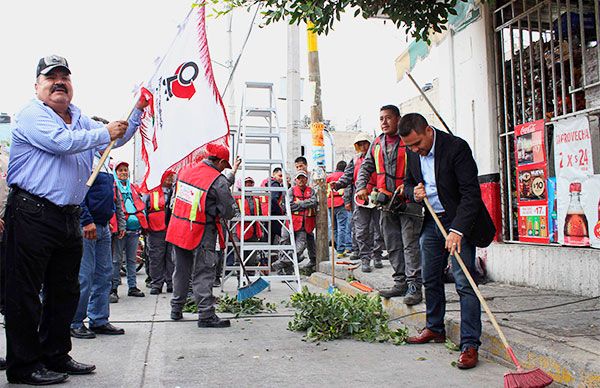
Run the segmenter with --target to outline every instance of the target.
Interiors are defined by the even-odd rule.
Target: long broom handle
[[[495,329],[498,333],[503,344],[512,360],[519,370],[521,368],[520,364],[513,352],[502,330],[499,325],[475,282],[463,261],[459,253],[455,251],[454,255],[462,270],[469,282],[476,295],[493,325]],[[448,235],[445,229],[432,207],[427,197],[425,197],[424,200],[425,204],[445,239]]]
[[[453,135],[453,134],[449,127],[438,112],[431,102],[409,72],[406,72],[406,74],[420,93],[421,95],[425,100],[433,111],[437,118],[438,118],[449,134]]]
[[[101,156],[98,164],[87,181],[86,183],[87,187],[91,187],[95,181],[101,169],[109,155],[116,142],[116,139],[111,141]],[[135,107],[130,111],[126,121],[128,122],[132,114]]]
[[[222,228],[226,230],[228,234],[229,239],[231,242],[235,252],[237,256],[245,276],[248,283],[250,285],[251,281],[245,267],[243,259],[241,256],[238,246],[233,237],[233,235],[231,231],[223,221],[221,221]]]
[[[335,260],[334,237],[334,220],[335,220],[334,216],[333,197],[334,199],[333,192],[333,191],[330,187],[330,200],[331,222],[331,228],[330,226],[331,234],[331,252],[332,256],[331,260],[332,266],[332,285],[336,286],[335,285]]]

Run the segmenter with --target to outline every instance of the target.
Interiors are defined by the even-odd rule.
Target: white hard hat
[[[354,144],[356,144],[363,141],[367,141],[367,142],[371,143],[371,138],[367,134],[363,132],[359,132],[356,136],[354,140]]]

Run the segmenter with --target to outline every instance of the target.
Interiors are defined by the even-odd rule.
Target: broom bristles
[[[516,372],[511,371],[504,374],[504,388],[542,388],[551,384],[554,379],[537,367],[536,369],[528,371],[524,370],[514,371]]]
[[[261,292],[265,289],[269,287],[269,282],[264,279],[260,277],[258,279],[246,286],[242,287],[238,289],[237,300],[240,302],[247,299],[251,298]]]

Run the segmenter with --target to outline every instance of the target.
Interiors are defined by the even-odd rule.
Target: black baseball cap
[[[36,78],[41,74],[45,75],[55,68],[61,67],[67,70],[70,75],[71,73],[68,64],[67,60],[63,57],[56,55],[50,55],[40,59],[37,68]]]

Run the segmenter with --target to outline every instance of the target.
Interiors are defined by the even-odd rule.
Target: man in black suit
[[[438,229],[431,214],[427,213],[420,238],[423,280],[425,288],[426,310],[426,328],[417,336],[409,338],[407,342],[413,344],[445,341],[444,315],[446,302],[442,275],[450,254],[455,279],[456,289],[460,298],[461,320],[461,353],[457,366],[462,369],[468,369],[477,365],[481,331],[480,303],[454,256],[455,251],[460,254],[470,272],[474,274],[475,260],[475,246],[489,245],[495,231],[481,197],[477,167],[470,148],[464,140],[432,128],[421,114],[412,113],[404,116],[399,123],[399,133],[408,149],[408,168],[404,183],[406,195],[420,203],[427,196],[435,212],[449,233],[446,240]]]

